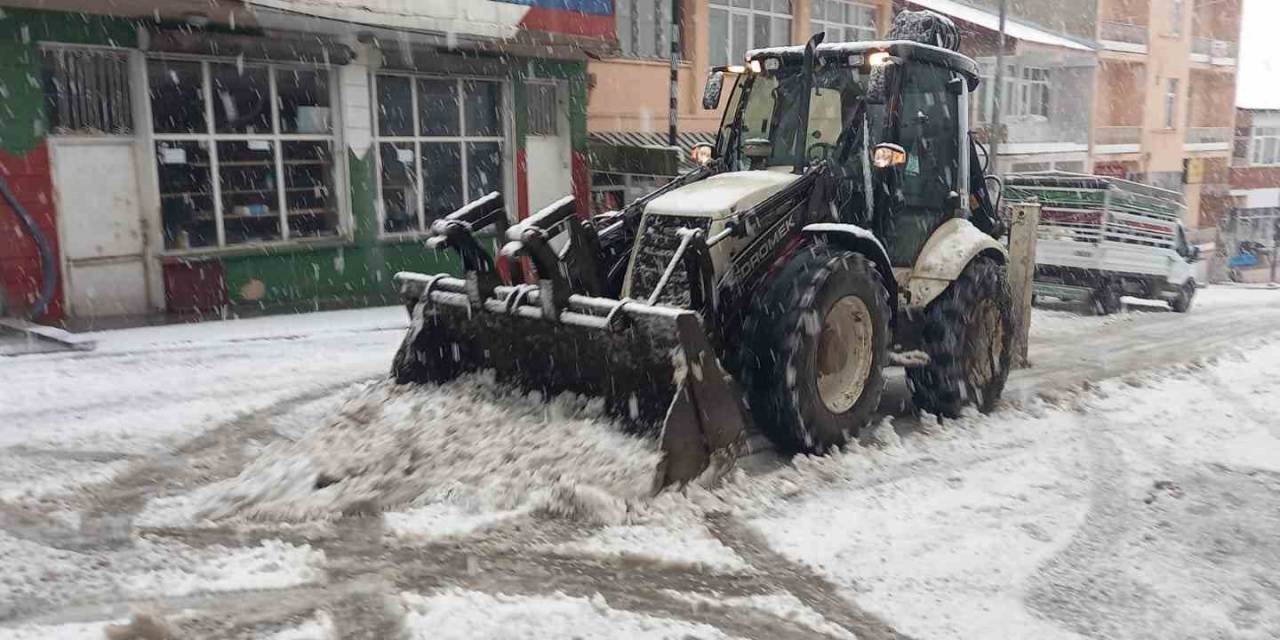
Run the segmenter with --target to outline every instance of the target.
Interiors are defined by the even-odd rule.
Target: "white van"
[[[1175,312],[1189,311],[1197,285],[1193,273],[1194,262],[1199,259],[1199,248],[1189,245],[1181,221],[1185,208],[1179,193],[1115,178],[1058,172],[1007,175],[1003,192],[1006,202],[1035,201],[1042,204],[1038,232],[1034,289],[1036,295],[1090,303],[1100,315],[1119,311],[1121,295],[1167,301]]]

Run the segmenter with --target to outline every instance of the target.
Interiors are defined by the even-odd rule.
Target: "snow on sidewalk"
[[[98,351],[0,358],[0,429],[0,497],[37,497],[116,473],[129,456],[160,454],[172,445],[196,437],[205,430],[294,398],[351,382],[385,375],[408,320],[402,307],[381,308],[130,329],[92,334],[99,344]]]
[[[162,435],[187,435],[192,426],[232,417],[280,399],[344,381],[385,374],[408,321],[401,308],[375,309],[129,329],[92,334],[101,346],[92,353],[52,354],[0,359],[0,378],[7,380],[0,392],[0,445],[117,447],[130,452],[130,442]],[[395,323],[389,313],[398,309],[401,320]]]

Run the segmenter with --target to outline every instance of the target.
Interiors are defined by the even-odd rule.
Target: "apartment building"
[[[1222,245],[1217,272],[1226,277],[1225,267],[1230,266],[1233,279],[1255,282],[1271,280],[1271,263],[1275,255],[1273,251],[1280,239],[1280,109],[1239,108],[1236,114],[1235,141],[1230,172],[1230,194],[1233,204],[1219,223]]]
[[[588,63],[589,92],[587,109],[594,207],[603,211],[639,195],[675,174],[693,143],[713,140],[721,114],[701,109],[701,93],[711,66],[740,62],[747,49],[803,42],[816,32],[825,30],[832,41],[873,40],[887,31],[892,18],[892,0],[680,0],[678,20],[680,31],[677,106],[679,152],[668,149],[671,0],[615,0],[618,54]]]
[[[1093,138],[1093,171],[1104,174],[1122,176],[1185,193],[1187,205],[1187,225],[1195,242],[1212,242],[1217,222],[1229,205],[1228,182],[1234,124],[1234,107],[1242,0],[1098,0],[1099,65]]]
[[[610,0],[200,0],[0,0],[0,173],[57,249],[59,294],[46,321],[171,313],[221,316],[274,307],[311,308],[395,302],[392,274],[400,270],[439,271],[457,267],[449,253],[429,250],[421,242],[432,220],[493,189],[504,193],[511,216],[522,216],[572,192],[586,210],[589,191],[586,169],[586,59],[613,51],[615,27]],[[42,281],[35,245],[0,207],[0,278],[6,299],[20,312]]]
[[[971,117],[978,139],[985,143],[998,142],[997,172],[1006,173],[1052,170],[1085,172],[1090,164],[1090,129],[1097,63],[1096,44],[1091,38],[1096,26],[1090,11],[1066,11],[1052,3],[1036,0],[1009,3],[1005,32],[1000,118],[998,128],[995,121],[996,99],[995,94],[997,55],[1000,46],[998,4],[995,0],[965,3],[954,0],[898,0],[897,8],[931,10],[951,17],[961,31],[961,51],[978,62],[983,80],[976,94]],[[1042,26],[1036,21],[1048,18],[1056,25],[1053,30]]]

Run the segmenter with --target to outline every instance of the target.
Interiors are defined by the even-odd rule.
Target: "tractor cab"
[[[802,174],[823,164],[824,190],[832,202],[835,221],[866,226],[882,239],[895,267],[910,267],[933,232],[949,218],[967,218],[983,231],[994,231],[997,224],[967,122],[969,93],[978,86],[977,64],[955,51],[911,41],[811,44],[749,51],[746,66],[715,68],[704,95],[704,107],[716,108],[725,79],[734,81],[715,147],[707,161],[719,171],[764,170]]]

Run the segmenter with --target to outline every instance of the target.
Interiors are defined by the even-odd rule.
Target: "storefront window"
[[[457,209],[467,201],[504,188],[505,166],[503,155],[502,84],[496,81],[431,78],[384,74],[377,77],[380,192],[382,227],[385,233],[415,232],[425,229],[432,221]]]
[[[230,246],[336,235],[339,225],[334,176],[333,126],[328,72],[314,68],[222,62],[156,59],[149,61],[150,92],[158,178],[166,249]]]
[[[197,62],[154,60],[149,64],[149,80],[153,117],[153,131],[157,134],[169,133],[194,134],[206,132],[204,96],[201,63]]]

